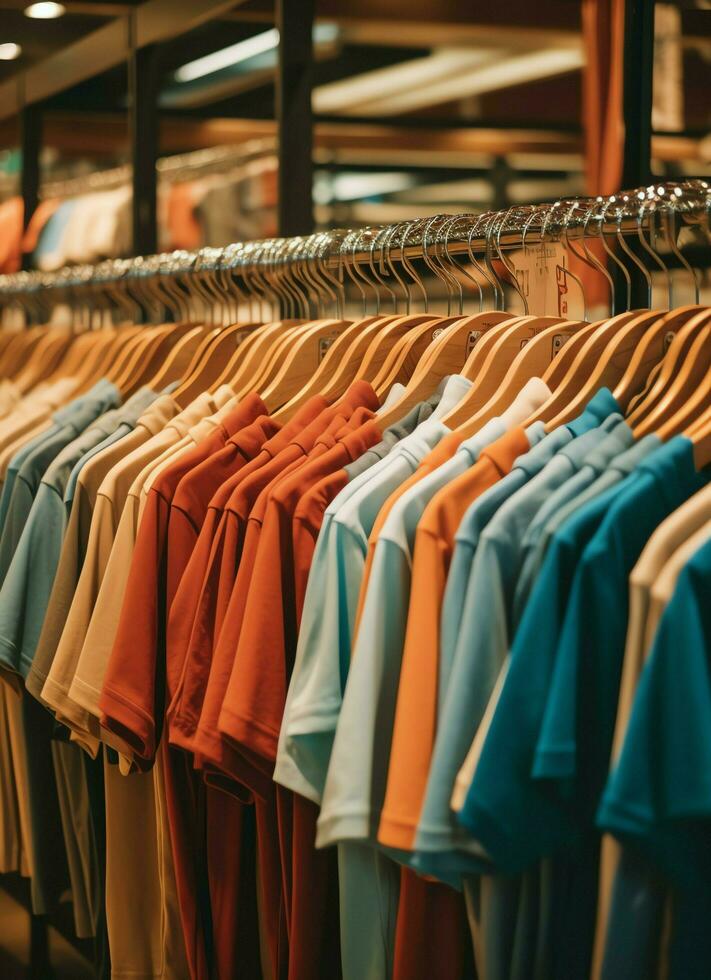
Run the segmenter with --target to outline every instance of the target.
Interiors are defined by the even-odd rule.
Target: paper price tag
[[[512,259],[516,277],[520,287],[528,302],[530,313],[540,315],[574,316],[577,309],[583,305],[579,287],[567,272],[568,260],[563,244],[556,242],[545,242],[534,246],[528,246],[513,253]]]

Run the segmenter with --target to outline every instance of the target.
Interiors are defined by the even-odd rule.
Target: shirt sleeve
[[[0,647],[2,660],[25,677],[30,669],[41,630],[61,548],[65,523],[65,511],[61,497],[47,484],[41,483],[0,592]]]
[[[349,667],[359,588],[365,559],[365,542],[327,514],[318,539],[307,587],[297,647],[296,661],[289,688],[289,702],[282,724],[281,745],[274,778],[317,803],[321,800]]]
[[[164,657],[159,656],[165,647],[164,633],[165,619],[163,604],[166,568],[165,546],[169,508],[165,498],[154,488],[149,491],[132,554],[113,646],[107,665],[100,703],[103,724],[133,746],[137,756],[146,761],[153,759],[159,738],[164,712]]]

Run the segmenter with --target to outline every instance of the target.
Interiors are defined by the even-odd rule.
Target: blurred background
[[[0,0],[0,269],[57,268],[65,264],[174,248],[188,248],[318,229],[381,223],[438,212],[475,211],[586,193],[610,193],[624,184],[623,53],[635,41],[631,59],[645,58],[642,37],[630,39],[624,3],[611,0],[510,0],[505,4],[448,0],[318,0],[314,4],[285,0],[285,14],[311,34],[308,70],[313,119],[304,118],[300,88],[278,95],[279,13],[270,0],[247,0],[238,4],[69,0],[59,3]],[[707,93],[711,56],[711,10],[706,0],[658,4],[629,0],[642,17],[653,11],[653,79],[649,173],[664,178],[711,175],[711,102]],[[279,216],[279,125],[288,126],[282,177],[290,199],[290,220]],[[155,219],[151,211],[155,160]]]

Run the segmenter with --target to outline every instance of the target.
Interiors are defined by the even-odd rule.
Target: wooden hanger
[[[286,421],[303,404],[314,395],[319,394],[330,400],[342,393],[355,378],[365,351],[371,341],[387,324],[394,320],[395,316],[385,317],[377,315],[364,318],[353,323],[332,343],[311,379],[307,383],[293,398],[274,414],[275,421]]]
[[[516,316],[495,326],[485,334],[468,357],[461,374],[473,382],[468,392],[442,421],[451,428],[461,429],[495,395],[517,353],[539,332],[549,327],[563,322],[561,317],[543,317],[531,315]]]
[[[77,349],[79,353],[72,360],[72,367],[80,363],[82,354],[86,353],[91,347],[92,339],[87,333],[78,336],[68,330],[50,330],[46,331],[28,358],[23,360],[20,368],[15,377],[15,383],[20,390],[24,394],[40,382],[47,379],[64,355],[70,352],[74,342],[81,341]],[[66,376],[70,375],[72,371],[66,370]]]
[[[156,373],[144,383],[153,391],[159,392],[163,390],[168,384],[179,381],[185,377],[193,361],[195,355],[201,346],[206,332],[204,327],[196,326],[191,328],[175,343],[165,359],[159,366]]]
[[[106,356],[117,343],[120,333],[114,328],[103,327],[93,331],[96,339],[78,369],[72,373],[77,381],[77,394],[81,393],[86,390],[103,376],[101,369],[106,360]],[[62,362],[55,373],[59,374],[63,372],[65,362]]]
[[[627,421],[633,429],[644,420],[663,397],[674,381],[685,357],[697,336],[711,319],[711,310],[705,310],[694,315],[678,330],[665,354],[655,381],[644,398],[636,405],[634,411],[629,414]]]
[[[589,338],[578,352],[568,372],[546,403],[542,406],[527,420],[526,425],[539,420],[545,422],[549,430],[579,415],[596,391],[603,386],[614,387],[624,372],[635,346],[646,329],[658,319],[660,313],[649,311],[632,313],[628,311],[600,322],[598,329]]]
[[[695,337],[683,360],[678,366],[673,381],[663,396],[652,409],[633,429],[636,439],[655,432],[662,440],[666,440],[687,426],[705,410],[711,401],[711,323],[707,323]]]
[[[88,388],[102,377],[111,380],[110,376],[126,347],[133,343],[138,336],[141,328],[135,325],[122,325],[113,329],[113,338],[105,345],[98,345],[98,354],[90,369],[88,369],[79,386],[79,391],[84,387]]]
[[[512,321],[511,315],[502,311],[489,311],[460,317],[448,325],[437,322],[432,332],[432,339],[416,363],[403,396],[380,416],[385,427],[400,418],[416,404],[430,396],[444,377],[462,372],[469,355],[482,338],[495,328]]]
[[[612,393],[626,414],[632,400],[644,387],[653,369],[662,362],[665,352],[679,329],[696,315],[703,312],[705,308],[696,305],[677,308],[665,314],[649,327],[640,340],[621,379]]]
[[[490,419],[499,415],[509,407],[526,383],[534,377],[541,377],[549,367],[556,355],[584,324],[579,321],[569,321],[554,317],[538,317],[529,323],[523,323],[509,329],[506,335],[498,341],[488,355],[478,380],[456,408],[457,430],[466,437],[473,435]],[[445,424],[454,425],[446,417]]]
[[[4,353],[0,365],[0,370],[3,377],[10,378],[14,377],[22,363],[26,362],[43,337],[47,334],[48,327],[37,326],[19,332],[12,339]]]
[[[395,383],[408,384],[422,358],[440,336],[439,331],[445,329],[459,320],[460,316],[450,317],[434,316],[408,332],[398,343],[386,357],[381,368],[371,383],[382,401]],[[437,384],[434,380],[429,393],[433,391]],[[393,405],[386,414],[390,415]]]
[[[272,411],[282,406],[294,397],[316,371],[327,347],[349,326],[351,321],[334,319],[317,321],[298,338],[289,344],[290,349],[276,375],[262,392],[262,397]]]
[[[173,394],[174,399],[181,407],[185,407],[199,395],[212,389],[235,351],[256,327],[254,323],[246,324],[237,323],[211,331],[199,349],[197,355],[197,363],[191,372]]]
[[[137,344],[133,349],[121,372],[113,379],[113,383],[117,386],[124,396],[135,386],[135,381],[141,372],[143,367],[151,358],[156,350],[161,349],[161,345],[166,342],[169,349],[172,331],[176,329],[175,339],[178,330],[172,326],[163,325],[143,328],[145,329]]]
[[[250,391],[257,390],[262,383],[267,384],[272,380],[279,366],[284,344],[300,335],[307,324],[303,321],[283,319],[266,324],[244,341],[230,359],[216,385],[227,383],[231,385],[235,391],[244,395]]]
[[[156,344],[151,346],[143,355],[141,362],[136,366],[136,370],[130,377],[125,390],[125,395],[131,395],[139,388],[145,385],[150,385],[155,375],[160,372],[177,345],[181,343],[186,334],[190,334],[196,327],[187,323],[174,324],[160,337]],[[198,347],[202,339],[198,338]],[[187,356],[186,361],[191,359]]]

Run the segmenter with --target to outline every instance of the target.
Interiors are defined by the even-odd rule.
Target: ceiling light
[[[0,61],[9,61],[17,59],[20,56],[22,49],[20,45],[13,42],[8,42],[0,44]]]
[[[269,30],[185,64],[176,70],[175,75],[176,80],[182,82],[188,82],[223,69],[265,53],[277,47],[279,40],[279,31],[275,27]]]
[[[175,80],[182,83],[193,81],[197,79],[254,59],[276,51],[279,43],[279,32],[276,27],[209,54],[186,64],[177,69],[174,74]],[[336,25],[328,23],[316,25],[313,32],[313,39],[316,44],[332,43],[338,35],[338,29]]]
[[[40,2],[33,3],[26,7],[24,12],[27,17],[34,19],[54,19],[63,16],[66,12],[66,8],[63,4],[49,0],[40,0]]]

